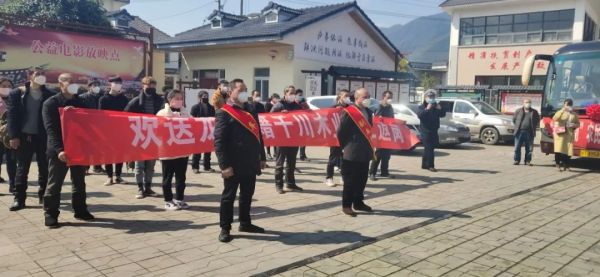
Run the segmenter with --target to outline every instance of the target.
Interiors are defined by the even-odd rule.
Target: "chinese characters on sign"
[[[376,60],[375,55],[369,53],[369,43],[364,39],[327,31],[319,30],[316,36],[316,41],[304,41],[303,52],[325,57],[334,57],[364,64],[375,64]]]
[[[85,45],[70,43],[62,41],[47,41],[43,42],[40,40],[33,40],[31,44],[31,50],[33,54],[61,55],[68,57],[82,57],[92,59],[101,59],[111,61],[120,61],[119,51],[114,48],[100,47]]]
[[[203,153],[214,151],[214,118],[170,118],[110,111],[79,109],[72,109],[63,113],[62,120],[65,148],[71,165],[107,164],[138,160],[151,160],[163,157],[172,157],[183,156],[199,152]],[[313,111],[302,111],[286,113],[260,114],[259,121],[262,136],[265,146],[339,146],[336,131],[340,124],[342,110],[332,108]],[[386,119],[376,117],[371,128],[376,147],[391,149],[409,149],[419,142],[417,137],[404,125],[398,120],[392,118]],[[90,120],[95,122],[94,128],[89,127]],[[103,131],[108,129],[112,130],[109,134]]]
[[[502,72],[503,71],[518,71],[522,70],[522,66],[526,58],[534,54],[531,49],[522,50],[518,49],[504,49],[500,50],[478,50],[468,51],[467,56],[468,59],[473,61],[486,63],[489,70]],[[541,61],[537,61],[534,67],[541,70],[546,70],[547,66],[547,62]]]

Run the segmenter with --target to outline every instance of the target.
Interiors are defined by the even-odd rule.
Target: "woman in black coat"
[[[440,118],[445,117],[446,113],[436,99],[436,91],[432,89],[425,92],[423,104],[419,106],[417,115],[420,120],[420,125],[421,141],[424,147],[424,150],[422,160],[422,168],[435,172],[436,172],[434,160],[434,149],[438,146],[439,142],[438,130],[440,126]]]

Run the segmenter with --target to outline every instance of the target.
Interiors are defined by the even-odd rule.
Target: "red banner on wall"
[[[214,151],[214,118],[170,118],[121,112],[81,109],[69,109],[60,113],[63,129],[63,139],[69,165],[92,165],[144,160],[154,160],[160,157],[174,157]],[[341,117],[341,109],[322,109],[315,111],[301,111],[286,113],[277,113],[261,114],[259,118],[263,140],[266,146],[339,146],[336,133]],[[402,150],[411,148],[419,142],[417,137],[400,121],[395,119],[374,117],[373,134],[377,147]]]

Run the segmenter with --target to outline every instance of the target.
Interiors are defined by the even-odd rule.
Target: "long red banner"
[[[92,165],[144,160],[154,160],[160,157],[173,157],[214,151],[213,138],[215,119],[211,118],[170,118],[121,112],[83,109],[69,109],[61,111],[63,139],[69,165]],[[275,113],[261,114],[259,118],[263,140],[266,146],[339,146],[336,131],[341,119],[341,110],[332,108],[313,111],[299,111],[287,113]],[[375,147],[401,150],[410,149],[420,141],[399,119],[374,117],[373,132]]]

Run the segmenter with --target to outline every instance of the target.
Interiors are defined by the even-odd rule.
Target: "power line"
[[[191,13],[195,11],[199,10],[209,5],[214,3],[214,0],[211,0],[206,3],[205,3],[200,6],[187,10],[183,12],[178,13],[166,16],[159,17],[157,18],[149,19],[146,21],[158,21],[166,19],[170,19],[173,17]]]

